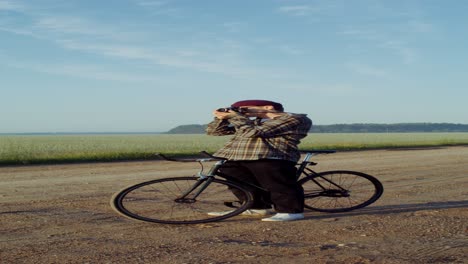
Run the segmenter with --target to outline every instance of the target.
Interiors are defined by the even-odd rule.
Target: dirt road
[[[217,223],[180,226],[153,224],[129,220],[114,213],[108,203],[113,193],[128,185],[157,177],[192,175],[199,169],[197,164],[178,163],[157,161],[14,167],[0,167],[0,263],[7,263],[468,263],[468,146],[429,149],[347,152],[318,156],[316,170],[343,169],[362,171],[374,175],[384,183],[385,191],[381,199],[371,206],[354,212],[335,214],[307,212],[305,220],[285,223],[262,222],[257,218],[237,217]]]

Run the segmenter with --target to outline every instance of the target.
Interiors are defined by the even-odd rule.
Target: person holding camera
[[[282,104],[266,100],[245,100],[234,103],[231,107],[218,109],[213,112],[215,118],[207,127],[206,131],[208,135],[219,136],[234,135],[222,148],[215,152],[214,156],[229,159],[220,170],[220,175],[230,177],[262,187],[268,191],[253,190],[254,202],[251,208],[243,213],[253,215],[266,215],[272,212],[272,205],[276,214],[270,217],[261,219],[264,221],[290,221],[304,218],[303,212],[304,208],[304,192],[302,186],[296,182],[296,164],[300,157],[298,146],[302,138],[306,137],[312,125],[312,121],[304,114],[285,113]],[[210,215],[221,215],[229,212],[211,212]],[[242,202],[244,198],[231,189],[237,197]]]

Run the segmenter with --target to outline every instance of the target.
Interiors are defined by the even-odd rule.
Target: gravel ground
[[[468,147],[445,147],[428,149],[382,150],[347,152],[317,156],[317,171],[342,169],[362,171],[375,176],[384,183],[385,191],[380,200],[366,208],[347,213],[329,214],[308,211],[304,220],[292,222],[261,222],[259,218],[240,216],[214,223],[194,225],[164,225],[129,220],[113,212],[109,205],[111,195],[128,185],[155,178],[170,176],[190,176],[197,172],[198,164],[160,161],[130,162],[35,166],[13,166],[0,168],[0,263],[7,263],[468,263]]]

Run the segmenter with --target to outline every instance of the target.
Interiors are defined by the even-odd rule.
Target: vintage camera
[[[227,112],[232,111],[237,112],[241,112],[239,108],[237,107],[227,107],[223,108],[220,108],[216,110],[219,112]]]

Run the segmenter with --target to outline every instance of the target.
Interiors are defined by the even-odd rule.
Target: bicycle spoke
[[[366,206],[378,199],[383,192],[383,188],[380,182],[376,179],[364,173],[348,171],[330,171],[312,175],[300,180],[305,192],[305,207],[314,210],[326,212],[340,212],[352,210]]]
[[[182,177],[178,178],[170,178],[151,181],[135,185],[125,189],[115,196],[112,201],[114,209],[126,216],[140,220],[163,223],[200,223],[220,220],[237,214],[248,208],[251,205],[252,195],[237,185],[225,181],[208,179],[208,181],[193,177]],[[224,201],[228,201],[237,200],[233,193],[227,189],[228,187],[237,189],[241,192],[248,198],[246,203],[242,204],[239,208],[228,214],[217,216],[208,215],[209,212],[220,212],[230,210],[224,205]]]

